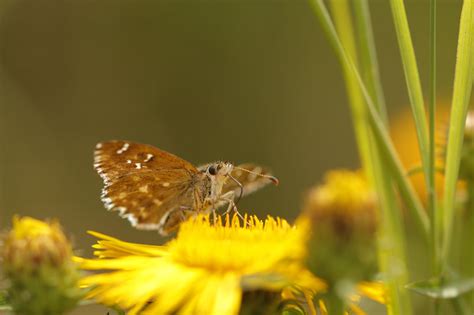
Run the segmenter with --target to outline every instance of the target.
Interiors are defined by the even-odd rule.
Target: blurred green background
[[[254,213],[279,215],[292,219],[298,214],[302,195],[309,186],[318,182],[325,171],[332,168],[358,168],[358,161],[344,85],[339,65],[317,21],[305,0],[0,0],[0,228],[8,227],[13,214],[28,215],[38,218],[58,218],[81,252],[88,256],[93,239],[85,234],[85,230],[96,230],[132,241],[161,243],[158,233],[133,230],[127,221],[105,210],[99,198],[102,182],[92,167],[92,153],[96,142],[112,139],[124,139],[151,144],[176,154],[196,164],[222,159],[238,163],[251,161],[270,166],[281,181],[280,186],[267,188],[242,200],[240,209]],[[387,0],[370,1],[384,88],[391,116],[407,105],[407,94],[389,5]],[[439,96],[450,98],[461,0],[440,0],[439,5]],[[428,0],[407,0],[406,4],[423,82],[428,82]]]

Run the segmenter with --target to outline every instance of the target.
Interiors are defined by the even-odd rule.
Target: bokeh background
[[[88,256],[93,239],[85,234],[85,230],[96,230],[132,241],[157,243],[163,240],[157,233],[133,230],[128,222],[105,210],[99,198],[102,182],[92,167],[92,151],[98,141],[113,139],[124,139],[151,144],[174,153],[196,164],[222,159],[238,162],[252,161],[270,166],[281,181],[280,186],[267,188],[242,200],[240,209],[254,213],[279,215],[292,219],[298,214],[303,193],[310,186],[318,182],[325,171],[332,168],[355,168],[359,165],[343,81],[338,63],[317,21],[305,0],[0,0],[0,228],[8,227],[13,214],[59,219],[79,250]],[[370,3],[384,89],[391,116],[406,108],[408,100],[389,4],[387,0],[372,0]],[[439,96],[448,100],[451,94],[461,0],[440,0],[439,5]],[[406,4],[423,82],[428,82],[428,0],[407,0]]]

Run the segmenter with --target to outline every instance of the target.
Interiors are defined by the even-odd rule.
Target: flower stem
[[[466,226],[464,228],[466,238],[462,247],[462,250],[465,251],[465,261],[462,262],[466,273],[468,277],[474,278],[474,252],[472,249],[474,242],[474,180],[468,180],[467,183],[467,203],[465,211],[466,211],[465,215],[467,216],[466,222]],[[469,303],[471,308],[474,308],[474,292],[470,292],[467,296],[467,299]]]
[[[321,24],[343,67],[346,67],[353,72],[366,102],[369,123],[374,136],[377,140],[383,155],[384,163],[388,164],[388,168],[391,172],[391,174],[399,186],[402,197],[406,203],[408,208],[412,213],[424,239],[428,240],[429,236],[429,219],[418,197],[415,193],[413,187],[409,181],[392,143],[385,126],[377,111],[373,101],[362,80],[355,65],[345,49],[338,36],[328,12],[322,0],[309,0],[310,5]]]
[[[400,211],[397,207],[391,178],[388,173],[383,171],[380,151],[369,127],[366,101],[364,97],[364,86],[355,68],[355,64],[352,68],[349,61],[357,61],[357,47],[354,38],[350,8],[348,0],[333,0],[330,2],[337,32],[334,36],[336,41],[340,40],[342,54],[347,53],[347,57],[340,58],[344,73],[352,111],[356,137],[364,168],[377,193],[382,212],[382,219],[379,236],[379,261],[381,271],[384,275],[389,288],[390,302],[388,306],[388,314],[410,314],[410,305],[407,293],[399,289],[407,281],[408,277],[405,261],[403,229],[399,215]],[[380,86],[374,82],[374,70],[371,65],[376,64],[375,50],[370,46],[371,30],[365,27],[366,32],[362,52],[364,78],[369,82],[369,87],[372,96],[376,96],[383,101]],[[370,21],[364,20],[369,18],[368,5],[358,13],[366,13],[359,17],[359,23],[370,27]],[[322,2],[316,2],[316,13],[324,16],[327,12]],[[384,104],[377,106],[378,112],[384,110]],[[328,15],[327,27],[333,27]]]
[[[429,157],[429,173],[427,189],[428,195],[428,207],[430,212],[431,226],[434,226],[434,219],[436,211],[436,185],[435,181],[436,169],[435,135],[436,113],[436,88],[437,78],[436,63],[437,49],[436,45],[437,41],[437,30],[436,26],[437,14],[437,0],[430,0],[430,26],[429,71],[430,75],[429,88]],[[431,250],[432,254],[433,270],[436,270],[436,263],[437,249],[435,235],[432,228],[431,239]]]
[[[355,15],[356,28],[360,43],[360,60],[364,81],[367,85],[368,90],[372,98],[375,102],[379,113],[386,125],[388,121],[387,112],[384,94],[380,77],[377,55],[372,27],[369,5],[368,0],[354,0],[353,3]]]
[[[363,95],[353,72],[347,67],[343,67],[343,72],[346,85],[355,133],[360,157],[364,170],[370,170],[373,161],[370,145],[370,140],[369,136],[370,132],[369,126],[367,122],[367,111]],[[331,0],[330,3],[335,25],[338,32],[339,37],[347,52],[351,57],[353,61],[357,60],[357,50],[352,31],[352,19],[348,0]]]
[[[345,304],[343,299],[339,297],[336,293],[331,293],[327,295],[327,306],[328,314],[333,315],[344,315],[345,313]]]
[[[474,0],[465,0],[462,8],[460,26],[458,41],[457,55],[451,113],[447,146],[446,169],[444,185],[444,191],[443,206],[438,210],[438,215],[435,220],[435,235],[441,251],[438,257],[437,270],[439,275],[442,275],[447,262],[452,234],[452,226],[454,214],[454,209],[456,185],[458,178],[463,140],[463,135],[468,106],[473,82],[474,26]]]
[[[423,95],[416,59],[405,9],[403,0],[390,0],[395,27],[402,59],[410,102],[415,122],[417,132],[420,154],[422,158],[423,170],[424,168],[425,181],[429,190],[432,186],[429,186],[429,160],[428,127],[425,114]]]

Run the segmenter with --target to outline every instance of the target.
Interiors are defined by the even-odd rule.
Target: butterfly
[[[101,198],[106,208],[112,211],[118,211],[120,216],[129,220],[133,226],[139,229],[156,230],[162,235],[166,235],[175,230],[183,220],[199,213],[206,213],[215,212],[220,207],[227,205],[227,211],[236,210],[236,204],[241,197],[253,192],[271,183],[278,184],[278,180],[270,174],[268,169],[254,164],[248,163],[236,166],[226,161],[219,161],[196,167],[190,163],[172,154],[149,145],[125,141],[109,141],[97,143],[94,154],[94,167],[104,182]]]

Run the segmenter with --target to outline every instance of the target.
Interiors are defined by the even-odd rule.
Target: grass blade
[[[357,50],[352,32],[352,24],[348,0],[335,0],[331,1],[335,21],[338,32],[336,30],[322,0],[316,0],[310,2],[316,14],[320,19],[334,46],[343,68],[351,104],[356,135],[364,137],[362,144],[369,144],[369,148],[365,168],[376,189],[383,215],[378,237],[379,241],[379,263],[387,284],[390,303],[387,306],[389,315],[402,314],[411,314],[410,302],[407,292],[403,289],[409,278],[407,269],[405,256],[403,228],[393,189],[392,179],[388,172],[385,172],[382,166],[383,154],[380,154],[380,137],[373,137],[373,127],[370,122],[378,121],[377,125],[384,130],[383,122],[379,118],[371,98],[364,85],[352,60],[357,60]],[[365,148],[358,140],[359,148],[363,156]],[[368,108],[364,102],[370,103],[371,115],[368,115]],[[369,124],[366,123],[369,117]]]
[[[455,194],[458,177],[466,116],[470,98],[473,80],[474,28],[474,0],[465,0],[462,8],[458,41],[457,55],[451,113],[448,137],[445,173],[443,206],[435,223],[437,238],[441,243],[440,272],[444,269],[447,261],[449,249],[451,241],[454,212]]]
[[[424,106],[424,102],[420,79],[414,50],[403,0],[391,0],[390,2],[398,41],[404,69],[408,92],[417,132],[419,147],[423,165],[426,184],[428,188],[429,182],[429,149],[428,128]]]
[[[372,98],[376,103],[379,114],[386,124],[388,120],[386,105],[379,70],[378,61],[373,33],[368,0],[354,0],[353,3],[354,7],[357,32],[359,36],[360,48],[360,63],[364,81]]]
[[[367,90],[356,68],[351,59],[346,52],[339,38],[329,15],[322,0],[308,0],[316,15],[320,21],[323,28],[328,35],[328,38],[342,64],[353,72],[365,99],[368,111],[369,122],[374,135],[379,142],[380,146],[393,177],[400,188],[401,194],[408,207],[420,228],[421,234],[428,241],[430,231],[428,216],[422,206],[420,201],[407,177],[386,129],[383,121],[380,117],[372,99]]]

